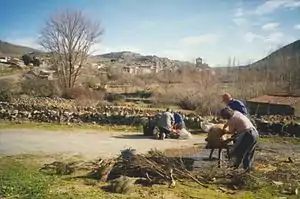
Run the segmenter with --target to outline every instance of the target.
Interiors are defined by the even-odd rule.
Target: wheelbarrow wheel
[[[156,127],[153,129],[153,133],[154,139],[160,139],[160,131],[158,127]]]
[[[161,133],[159,136],[160,141],[161,140],[164,140],[166,137],[166,133]]]

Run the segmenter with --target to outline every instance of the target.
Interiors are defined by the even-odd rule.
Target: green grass
[[[38,172],[38,168],[36,164],[30,163],[30,158],[14,157],[2,157],[0,160],[0,197],[11,198],[36,199],[43,198],[46,194],[50,186],[56,181],[56,177],[52,176],[47,176],[42,174]]]
[[[284,144],[288,144],[299,145],[300,143],[300,138],[288,137],[272,136],[271,137],[267,137],[259,138],[259,141],[263,143],[271,143]]]
[[[183,198],[222,199],[234,199],[232,198],[249,199],[263,198],[265,199],[274,198],[273,189],[269,187],[262,187],[254,192],[246,191],[241,191],[234,194],[225,194],[218,190],[218,187],[213,186],[208,189],[200,186],[193,182],[177,182],[176,188],[168,188],[162,185],[156,185],[152,187],[143,187],[139,185],[135,185],[133,192],[128,195],[115,194],[104,191],[102,188],[107,183],[101,183],[94,186],[85,184],[94,180],[92,180],[73,178],[77,174],[70,176],[56,176],[43,174],[38,171],[42,164],[51,162],[56,159],[64,161],[61,157],[22,155],[18,156],[0,157],[0,197],[19,199],[50,199],[54,198],[61,199],[69,198],[76,199],[93,199],[95,198],[104,199],[108,198],[113,199],[136,199],[140,198],[149,199],[156,199],[160,198],[171,199]]]
[[[72,124],[68,125],[64,124],[42,123],[32,122],[12,122],[2,121],[0,124],[0,129],[38,129],[55,131],[66,130],[71,130],[69,131],[76,130],[93,130],[108,131],[112,131],[133,132],[142,132],[142,127],[138,126],[134,126],[116,125],[115,126],[111,125],[101,125],[81,124],[83,125],[76,124]]]

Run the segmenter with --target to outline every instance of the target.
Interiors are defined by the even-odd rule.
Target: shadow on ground
[[[112,136],[113,138],[124,139],[154,139],[150,136],[145,136],[142,134],[132,134],[126,135],[126,134],[124,135]]]

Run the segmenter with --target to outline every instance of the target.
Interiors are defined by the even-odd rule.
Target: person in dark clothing
[[[164,113],[163,113],[158,121],[157,125],[159,129],[160,133],[160,139],[165,139],[163,138],[169,137],[172,132],[173,127],[174,123],[174,116],[169,108],[168,107]]]
[[[174,112],[174,124],[176,128],[176,129],[180,129],[185,128],[185,125],[183,117],[180,113],[176,112]]]
[[[235,99],[233,99],[231,95],[227,93],[226,93],[222,95],[223,102],[229,107],[233,110],[238,111],[245,115],[248,115],[248,112],[246,107],[244,103],[239,100]]]
[[[231,152],[231,157],[235,158],[233,167],[238,168],[243,161],[243,166],[244,170],[249,171],[252,169],[253,162],[253,158],[255,150],[259,136],[258,132],[248,117],[244,115],[238,111],[235,111],[227,107],[221,110],[220,114],[222,118],[228,120],[226,124],[229,128],[230,133],[234,134],[232,140],[236,138],[236,141]]]

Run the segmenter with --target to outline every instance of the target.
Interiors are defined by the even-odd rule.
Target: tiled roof
[[[246,101],[250,102],[265,103],[274,104],[285,105],[289,105],[291,106],[295,104],[296,102],[300,100],[300,97],[288,96],[277,96],[267,95],[263,95],[249,100]]]

